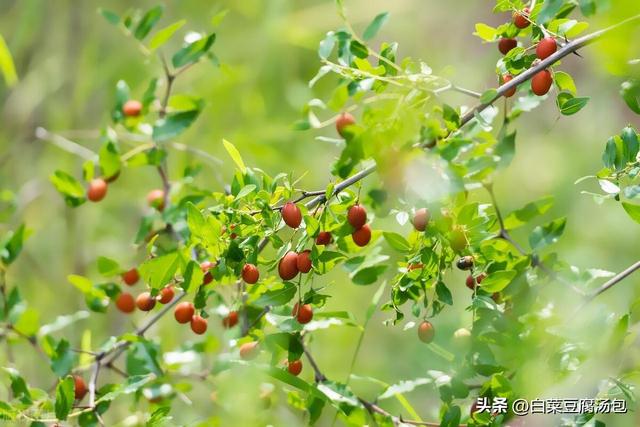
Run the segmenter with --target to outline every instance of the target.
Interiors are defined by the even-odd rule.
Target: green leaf
[[[221,24],[224,19],[228,13],[229,11],[228,9],[224,9],[214,15],[211,19],[211,25],[215,27]]]
[[[126,395],[134,393],[142,387],[156,378],[155,374],[147,374],[145,375],[134,375],[129,377],[125,380],[123,384],[119,384],[111,391],[107,393],[98,399],[97,402],[111,401],[122,395]]]
[[[548,196],[527,204],[523,207],[508,214],[504,220],[504,225],[507,230],[511,230],[526,224],[536,217],[544,214],[553,206],[554,200],[553,196]]]
[[[635,161],[640,148],[640,144],[638,140],[638,135],[634,129],[628,126],[623,129],[620,135],[620,137],[624,145],[624,150],[626,154],[626,162],[633,162]]]
[[[12,406],[8,403],[0,400],[0,419],[5,420],[9,420],[11,421],[16,419],[20,412],[18,409]],[[36,426],[32,423],[32,427],[39,427],[41,426]]]
[[[333,50],[336,43],[336,38],[335,33],[332,31],[327,33],[326,37],[320,42],[318,50],[318,54],[321,59],[327,59],[331,54]]]
[[[325,199],[328,200],[333,196],[335,189],[335,184],[332,182],[328,184],[325,190]]]
[[[436,285],[436,292],[438,299],[442,302],[446,304],[451,305],[453,304],[453,300],[451,292],[445,284],[445,283],[439,280]]]
[[[0,70],[2,73],[7,86],[11,87],[17,83],[18,79],[14,63],[13,58],[9,50],[4,38],[0,34]]]
[[[246,167],[240,154],[236,147],[230,142],[225,139],[222,140],[224,147],[236,165],[243,174],[246,173]]]
[[[111,277],[119,274],[122,270],[117,261],[103,256],[100,256],[97,261],[98,270],[100,274],[106,277]]]
[[[494,28],[483,23],[476,23],[475,28],[476,31],[473,34],[478,37],[485,41],[491,41],[495,40],[498,35],[498,31]]]
[[[529,242],[532,249],[537,250],[556,242],[563,233],[566,223],[566,218],[564,217],[550,222],[542,226],[537,226],[531,233],[529,237]]]
[[[75,353],[71,350],[69,342],[63,339],[62,339],[55,345],[54,353],[50,356],[51,362],[51,368],[57,376],[62,377],[70,373],[75,363]]]
[[[196,120],[200,113],[200,109],[193,109],[195,110],[183,111],[169,114],[164,118],[158,120],[154,126],[152,137],[154,141],[159,142],[165,141],[174,138],[179,135],[190,126]]]
[[[150,80],[150,81],[148,86],[143,95],[142,100],[143,108],[146,109],[157,99],[155,94],[158,82],[158,78],[154,78]]]
[[[2,368],[9,376],[11,380],[11,391],[15,399],[19,399],[23,403],[27,405],[32,405],[32,397],[28,387],[23,377],[19,373],[18,371],[12,368],[8,368],[4,367],[6,368]]]
[[[358,270],[350,276],[353,283],[357,285],[369,285],[374,283],[378,281],[379,277],[386,271],[387,265],[377,265],[373,266],[369,266]]]
[[[563,5],[563,0],[546,0],[543,4],[542,8],[537,16],[536,21],[539,24],[544,24],[551,19],[555,17],[558,12],[559,12]]]
[[[113,177],[120,172],[121,166],[120,154],[117,145],[111,141],[106,141],[101,147],[99,153],[99,165],[104,177],[109,178]]]
[[[215,32],[210,35],[202,38],[186,45],[173,55],[172,60],[173,66],[177,68],[196,62],[205,54],[206,54],[213,44],[216,37]]]
[[[58,170],[49,178],[57,190],[64,196],[66,203],[70,206],[75,207],[80,205],[86,201],[85,196],[85,191],[83,187],[74,177],[63,171]]]
[[[152,37],[149,42],[149,48],[152,52],[157,49],[166,43],[179,29],[183,27],[186,22],[184,19],[169,25],[162,29],[157,31]]]
[[[377,15],[367,27],[363,34],[363,40],[369,40],[374,38],[380,29],[389,18],[389,12],[384,12]]]
[[[579,4],[581,11],[584,16],[590,16],[595,14],[597,9],[596,4],[596,0],[579,0]]]
[[[74,390],[75,386],[73,377],[68,376],[60,380],[56,388],[55,406],[54,404],[56,418],[60,420],[66,420],[73,406],[75,393]]]
[[[501,291],[508,286],[516,275],[516,271],[507,270],[505,271],[498,271],[492,272],[485,277],[482,281],[479,286],[484,290],[491,293],[497,292]]]
[[[109,300],[104,290],[95,286],[88,278],[77,275],[69,275],[67,277],[68,281],[84,294],[87,305],[92,311],[104,312],[107,306],[108,306]]]
[[[461,410],[459,406],[454,405],[447,408],[444,414],[440,423],[440,427],[458,427],[460,422],[461,416]]]
[[[134,37],[139,40],[141,40],[145,38],[161,17],[163,12],[163,8],[160,4],[146,12],[138,24],[134,32]]]
[[[620,89],[620,94],[627,105],[631,110],[637,114],[640,114],[640,79],[632,79],[622,83]]]
[[[181,255],[177,252],[173,252],[158,257],[152,258],[142,263],[139,268],[139,272],[144,281],[153,289],[160,289],[172,281],[182,263]]]
[[[352,40],[350,44],[350,52],[355,56],[359,58],[364,59],[368,57],[369,53],[368,47],[356,40]]]
[[[383,232],[383,237],[392,248],[397,250],[401,252],[406,252],[411,250],[411,246],[405,238],[399,234],[394,232]]]
[[[561,92],[558,96],[557,101],[561,114],[566,115],[572,115],[578,112],[585,107],[591,97],[572,97],[567,99],[561,96],[566,92]]]
[[[0,258],[5,265],[9,265],[15,260],[22,250],[23,245],[29,234],[25,227],[23,223],[14,232],[10,232],[6,241],[2,243],[4,246],[4,250],[0,250]]]
[[[559,90],[568,92],[575,96],[577,91],[574,81],[568,73],[560,71],[555,71],[553,79]]]
[[[33,308],[26,308],[20,315],[18,319],[14,324],[14,328],[23,335],[30,337],[36,334],[40,327],[39,319],[40,317],[40,312]]]
[[[262,307],[269,305],[274,306],[278,306],[283,305],[291,301],[296,294],[297,290],[297,286],[294,284],[289,282],[285,282],[282,287],[274,290],[269,290],[265,292],[259,297],[254,302],[255,305]]]
[[[183,276],[183,281],[181,286],[186,292],[190,289],[194,289],[198,286],[203,283],[204,275],[197,262],[190,260],[185,268]]]
[[[256,185],[252,184],[247,184],[249,185],[244,186],[238,193],[235,198],[235,200],[239,200],[254,192],[257,188]]]
[[[206,221],[204,216],[200,210],[191,202],[187,202],[186,206],[187,220],[188,227],[192,234],[197,236],[203,234],[206,226]]]
[[[113,25],[117,25],[120,21],[120,17],[115,13],[111,11],[102,8],[98,8],[98,13],[104,17],[109,23]]]
[[[626,202],[622,202],[622,205],[627,214],[635,221],[639,223],[640,223],[640,205],[633,204]]]
[[[162,375],[162,370],[158,361],[158,347],[156,344],[146,341],[138,341],[131,344],[127,353],[126,362],[126,372],[131,376],[147,376],[149,373],[158,376]]]

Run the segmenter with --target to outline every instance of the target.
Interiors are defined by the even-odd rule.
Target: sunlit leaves
[[[242,173],[246,173],[246,167],[240,153],[234,145],[230,142],[223,138],[223,145],[225,149],[238,168]]]
[[[487,292],[492,293],[496,292],[500,292],[506,288],[516,276],[517,272],[512,270],[508,270],[504,271],[495,271],[488,274],[486,278],[481,282],[480,287]]]
[[[12,86],[17,83],[18,79],[14,63],[13,58],[3,37],[0,34],[0,70],[2,73],[7,86]]]
[[[571,75],[565,72],[561,71],[554,71],[554,82],[560,91],[570,92],[569,93],[575,96],[577,91],[575,84]]]
[[[484,41],[492,41],[498,36],[498,31],[494,28],[490,26],[483,23],[475,23],[475,30],[476,30],[473,34],[480,38]]]
[[[554,200],[553,196],[548,196],[536,201],[528,203],[523,207],[508,214],[504,219],[504,227],[509,230],[517,228],[526,224],[538,216],[542,215],[548,211],[553,206]]]
[[[102,145],[99,152],[99,165],[104,177],[110,178],[116,176],[120,172],[121,164],[119,149],[117,145],[112,141],[106,140]]]
[[[61,170],[58,170],[49,178],[55,187],[64,197],[66,203],[70,206],[75,207],[81,205],[86,201],[85,196],[85,191],[82,185],[71,175]]]
[[[149,42],[149,50],[153,51],[159,48],[165,44],[179,29],[183,27],[187,20],[180,20],[156,32],[152,37]]]
[[[151,287],[155,289],[160,289],[170,282],[178,272],[183,262],[181,254],[178,252],[174,252],[152,258],[142,263],[139,267],[139,272],[144,281]]]

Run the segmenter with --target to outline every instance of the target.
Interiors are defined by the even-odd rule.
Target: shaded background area
[[[33,232],[23,255],[9,273],[9,283],[18,284],[25,299],[42,313],[41,322],[85,308],[83,298],[66,280],[67,274],[93,274],[97,255],[111,256],[125,265],[140,261],[132,244],[148,190],[160,186],[158,175],[151,169],[127,169],[102,203],[70,211],[47,179],[55,169],[66,169],[81,177],[82,160],[34,136],[37,127],[72,135],[74,141],[96,149],[98,141],[70,131],[99,129],[108,124],[117,80],[125,79],[137,97],[141,97],[151,75],[162,76],[158,59],[144,57],[133,42],[104,20],[96,11],[100,5],[122,14],[132,2],[7,0],[0,2],[0,30],[14,56],[20,80],[11,90],[0,84],[0,192],[0,203],[11,206],[12,213],[0,218],[1,232],[23,220]],[[247,163],[274,175],[282,171],[299,176],[308,171],[301,187],[321,190],[331,178],[329,166],[340,149],[313,137],[335,135],[332,127],[310,132],[297,132],[291,129],[309,98],[326,97],[328,85],[310,89],[307,83],[319,66],[316,47],[325,33],[342,25],[333,1],[255,0],[207,2],[187,0],[166,4],[162,26],[185,17],[188,30],[212,31],[211,18],[226,8],[229,14],[215,30],[219,34],[213,49],[223,65],[201,64],[179,79],[175,93],[197,93],[206,99],[206,107],[195,125],[178,142],[204,150],[224,161],[220,164],[180,152],[171,152],[168,169],[175,176],[187,165],[197,161],[205,165],[197,183],[217,191],[231,179],[233,168],[221,144],[222,137],[235,143]],[[638,118],[628,110],[617,93],[623,78],[609,73],[606,43],[582,50],[583,59],[572,55],[561,66],[573,75],[580,94],[594,98],[577,116],[561,118],[551,99],[519,121],[516,156],[511,167],[496,178],[496,192],[505,212],[545,195],[554,195],[557,203],[548,219],[566,215],[569,221],[563,238],[556,248],[565,260],[582,268],[601,268],[617,272],[637,260],[639,229],[613,201],[599,205],[580,190],[597,191],[594,180],[574,186],[575,179],[598,171],[605,140],[627,124],[638,125]],[[346,2],[351,23],[360,32],[376,14],[388,10],[392,17],[375,40],[399,41],[399,56],[422,57],[437,74],[448,74],[457,85],[480,91],[496,85],[494,67],[499,54],[495,45],[484,44],[472,35],[475,22],[498,24],[509,18],[492,14],[489,2],[422,0],[381,1],[355,0]],[[389,315],[377,314],[367,333],[354,374],[375,376],[388,383],[425,375],[428,369],[446,370],[448,364],[414,338],[415,329],[387,328],[380,323]],[[218,412],[232,420],[295,425],[297,412],[278,404],[277,410],[247,414],[246,404],[260,405],[250,383],[263,381],[252,372],[235,372],[210,383],[197,384],[193,405],[177,400],[179,422],[195,421],[218,410],[210,405],[210,394],[215,390],[223,408]],[[315,333],[314,347],[317,359],[330,377],[345,380],[357,335],[356,329],[336,328]],[[464,309],[468,295],[462,274],[447,275],[456,305],[439,319],[437,342],[454,353],[457,349],[450,339],[454,330],[470,325],[470,316]],[[332,274],[328,309],[350,309],[360,320],[376,288],[350,285],[345,271]],[[110,310],[107,315],[96,315],[62,332],[78,347],[82,330],[91,329],[95,346],[109,335],[122,333],[145,317],[140,313],[126,319]],[[592,306],[596,312],[606,303],[620,315],[638,295],[638,277],[632,277]],[[48,388],[54,379],[26,343],[20,356],[23,373],[40,387]],[[438,418],[438,396],[427,387],[407,396],[426,419]],[[162,348],[171,349],[192,338],[168,320],[154,329],[150,336],[162,336]],[[472,100],[453,93],[446,98],[452,105],[472,104]],[[223,346],[221,328],[212,328],[210,344]],[[613,12],[593,21],[591,29],[597,29],[616,16]],[[120,404],[112,421],[132,410]],[[355,382],[354,388],[371,394],[370,385]],[[247,384],[239,399],[233,385]],[[139,1],[135,7],[152,7],[156,2]],[[394,227],[392,218],[382,218],[379,224]],[[389,409],[403,410],[389,400]],[[630,51],[611,48],[623,56]],[[515,234],[524,243],[527,234]]]

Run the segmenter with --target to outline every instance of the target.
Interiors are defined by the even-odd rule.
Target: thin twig
[[[327,379],[320,369],[315,360],[307,348],[303,343],[303,350],[311,366],[314,371],[314,378],[316,383],[318,383],[326,381]]]
[[[93,409],[95,406],[95,400],[96,392],[98,377],[100,370],[100,361],[96,359],[94,363],[92,375],[89,384],[89,406]]]
[[[639,269],[640,269],[640,261],[637,261],[626,269],[616,275],[610,279],[599,288],[587,297],[587,302],[591,301],[596,297],[614,286],[633,273]]]
[[[43,127],[37,127],[35,133],[35,135],[38,140],[49,142],[58,147],[68,152],[78,156],[86,160],[92,161],[94,162],[98,160],[98,156],[95,152],[77,143],[59,135],[51,133]]]

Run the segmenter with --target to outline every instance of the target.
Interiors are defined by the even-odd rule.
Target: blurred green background
[[[24,221],[33,232],[24,253],[9,273],[9,282],[19,286],[28,303],[40,311],[42,324],[85,307],[82,296],[65,279],[70,273],[93,275],[98,255],[113,257],[125,265],[140,261],[131,243],[149,190],[161,185],[153,169],[126,169],[103,203],[70,210],[47,179],[56,168],[81,176],[82,160],[34,136],[38,126],[95,149],[99,143],[85,132],[107,126],[117,80],[126,80],[135,96],[141,97],[151,76],[162,76],[158,59],[142,55],[135,44],[96,13],[99,6],[121,13],[133,6],[130,1],[2,0],[0,4],[0,31],[13,54],[20,81],[11,89],[0,83],[0,189],[5,213],[0,222],[2,232]],[[335,136],[333,127],[301,133],[291,129],[308,99],[327,96],[329,86],[307,87],[319,66],[316,48],[325,33],[342,25],[332,0],[253,0],[208,2],[184,0],[167,2],[161,27],[185,17],[189,31],[212,31],[211,17],[228,8],[227,16],[215,29],[218,36],[213,50],[223,65],[199,64],[177,82],[176,93],[196,93],[206,98],[206,108],[197,122],[178,142],[207,151],[222,163],[175,151],[170,154],[169,170],[175,177],[188,163],[203,162],[205,171],[197,178],[200,185],[217,191],[231,179],[233,168],[220,142],[223,137],[235,143],[247,163],[274,175],[283,171],[298,176],[307,172],[301,187],[320,190],[331,179],[329,166],[339,152],[336,146],[315,139],[315,135]],[[617,59],[638,53],[637,41],[621,48],[622,40],[640,40],[637,26],[612,41],[582,49],[582,57],[568,56],[561,67],[573,75],[580,93],[593,99],[576,117],[560,117],[551,99],[519,121],[516,157],[510,168],[496,179],[496,191],[503,210],[508,211],[545,195],[554,195],[557,202],[550,217],[568,216],[568,226],[557,250],[565,260],[580,267],[619,271],[637,260],[639,228],[614,202],[597,204],[580,190],[598,191],[595,180],[575,185],[575,179],[598,171],[605,140],[629,123],[637,127],[639,118],[628,110],[617,93],[624,77],[611,74]],[[496,26],[509,17],[491,14],[493,3],[464,0],[346,0],[350,22],[359,32],[380,12],[389,11],[392,17],[375,40],[399,41],[399,56],[421,57],[438,74],[448,74],[457,85],[480,91],[496,85],[494,69],[499,55],[495,45],[484,44],[472,35],[476,21]],[[177,423],[195,422],[213,414],[221,417],[221,425],[267,425],[297,425],[300,413],[274,403],[273,411],[261,411],[253,383],[270,382],[251,371],[237,370],[208,382],[196,382],[195,391],[186,394],[194,401],[175,400]],[[429,369],[445,370],[448,364],[414,338],[415,331],[382,326],[387,313],[377,314],[367,332],[354,374],[374,376],[388,383],[424,376]],[[314,333],[315,357],[331,378],[345,380],[358,333],[354,328],[333,328]],[[94,346],[142,321],[141,312],[127,319],[111,311],[105,315],[95,315],[61,332],[77,347],[84,329],[91,329]],[[454,353],[457,349],[450,338],[454,330],[470,325],[470,316],[464,309],[468,295],[462,274],[447,275],[456,305],[438,320],[437,342]],[[360,321],[376,288],[350,285],[344,271],[333,274],[329,309],[350,309]],[[632,277],[589,307],[596,317],[605,303],[619,315],[628,309],[628,301],[638,297],[638,277]],[[55,380],[26,343],[21,348],[18,366],[33,384],[48,389]],[[406,396],[425,419],[437,419],[439,399],[430,387],[424,387]],[[163,349],[171,349],[193,338],[168,320],[151,331],[151,336],[161,337]],[[629,16],[640,7],[632,1],[612,1],[612,9],[591,22],[594,30],[619,16]],[[118,409],[108,416],[109,426],[128,415],[131,423],[138,409],[117,403]],[[444,98],[453,105],[472,104],[464,95],[451,94]],[[210,332],[212,345],[225,345],[218,325]],[[356,381],[353,387],[366,395],[376,388]],[[390,399],[385,406],[398,414],[404,410]],[[381,218],[379,224],[402,229],[390,218]],[[620,425],[638,425],[631,415],[619,420]],[[158,3],[138,0],[134,7],[147,8]],[[211,405],[210,394],[216,390],[218,405]],[[281,404],[287,398],[282,392],[274,392]],[[331,424],[331,412],[322,421]],[[515,236],[526,243],[526,234]],[[311,380],[309,368],[302,375]]]

